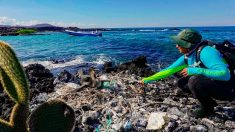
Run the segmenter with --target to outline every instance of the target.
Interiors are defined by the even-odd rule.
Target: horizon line
[[[46,24],[51,25],[57,27],[69,28],[70,27],[85,28],[89,29],[90,28],[102,28],[104,29],[109,28],[113,29],[113,28],[178,28],[193,27],[235,27],[235,25],[208,25],[210,26],[206,25],[192,26],[135,26],[131,27],[130,25],[130,27],[126,26],[126,27],[125,26],[121,27],[122,26],[118,27],[86,27],[70,26],[58,26],[48,23],[38,23],[40,24],[28,25],[3,25],[5,24],[0,25],[0,26],[4,27],[4,26],[8,27],[6,26],[13,27],[32,27],[38,25]]]

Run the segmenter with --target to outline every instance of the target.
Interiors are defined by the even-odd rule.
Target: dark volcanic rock
[[[42,32],[47,31],[62,31],[65,29],[62,27],[50,26],[52,27],[37,27],[34,29],[38,29],[36,30]]]
[[[14,103],[11,99],[10,101],[10,98],[5,92],[3,89],[1,82],[0,85],[0,107],[1,105],[0,110],[0,118],[7,120],[9,120],[10,114],[11,111],[14,105]]]
[[[105,73],[109,73],[113,71],[116,71],[116,69],[113,65],[112,62],[105,62],[104,64],[104,68],[103,69]]]
[[[49,25],[41,24],[42,25],[38,24],[40,25],[30,26],[4,26],[0,27],[0,36],[14,36],[23,35],[21,34],[15,32],[18,31],[20,29],[34,29],[38,31],[38,32],[51,31],[57,31],[55,32],[60,31],[58,32],[64,31],[65,28],[61,27],[59,27],[51,25],[47,24]],[[43,34],[29,34],[32,35],[45,35]],[[24,35],[26,34],[22,34]]]
[[[65,63],[65,60],[58,60],[55,59],[51,60],[53,64]]]
[[[165,131],[168,132],[172,132],[177,128],[178,124],[175,120],[171,120],[165,128]]]
[[[74,80],[74,76],[67,71],[65,70],[63,70],[63,71],[59,73],[58,77],[54,80],[54,84],[55,84],[62,82],[66,82],[64,83],[71,82]]]
[[[40,93],[43,92],[49,93],[54,91],[54,86],[53,82],[54,80],[53,75],[50,71],[40,64],[31,64],[25,67],[25,71],[30,83],[30,94],[31,98]]]
[[[0,27],[0,36],[16,36],[20,34],[14,33],[20,28],[12,27]]]
[[[126,69],[129,73],[130,74],[135,74],[142,77],[143,76],[148,76],[153,74],[154,73],[148,65],[147,67],[147,61],[145,56],[141,56],[129,62],[127,62],[117,66],[117,70],[118,72],[122,71],[126,71]]]

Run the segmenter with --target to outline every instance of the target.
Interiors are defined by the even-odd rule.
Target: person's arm
[[[200,58],[202,62],[207,68],[187,68],[188,74],[189,75],[203,75],[209,78],[216,80],[224,81],[228,81],[230,78],[230,72],[228,68],[228,65],[224,60],[221,55],[220,52],[213,48],[213,47],[208,46],[204,48],[203,49],[200,54]]]
[[[184,63],[184,56],[181,56],[180,58],[171,65],[165,69],[161,70],[161,71],[156,73],[153,75],[142,79],[143,82],[146,83],[150,83],[150,82],[165,78],[185,68],[186,67],[188,66]]]

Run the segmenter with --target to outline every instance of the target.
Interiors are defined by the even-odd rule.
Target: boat
[[[64,31],[70,35],[79,36],[102,36],[102,32],[94,31],[78,31],[66,30]]]

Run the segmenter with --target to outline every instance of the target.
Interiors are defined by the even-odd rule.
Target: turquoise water
[[[110,29],[110,31],[104,31],[102,37],[83,37],[71,36],[65,33],[56,32],[46,32],[45,35],[25,36],[1,36],[0,39],[9,43],[13,47],[17,54],[21,62],[25,65],[36,62],[44,65],[48,67],[49,69],[66,67],[84,63],[102,64],[106,61],[111,61],[117,64],[136,58],[138,56],[143,55],[147,56],[148,62],[154,69],[159,67],[155,64],[160,64],[167,65],[171,63],[180,56],[180,55],[175,47],[175,45],[169,38],[169,36],[175,35],[180,31],[169,28],[127,28],[123,29],[121,28],[119,29]],[[216,42],[221,42],[226,39],[234,43],[235,41],[235,27],[197,27],[196,29],[202,33],[204,39],[208,39],[212,40]],[[57,60],[64,63],[54,64],[52,63],[53,60]]]

